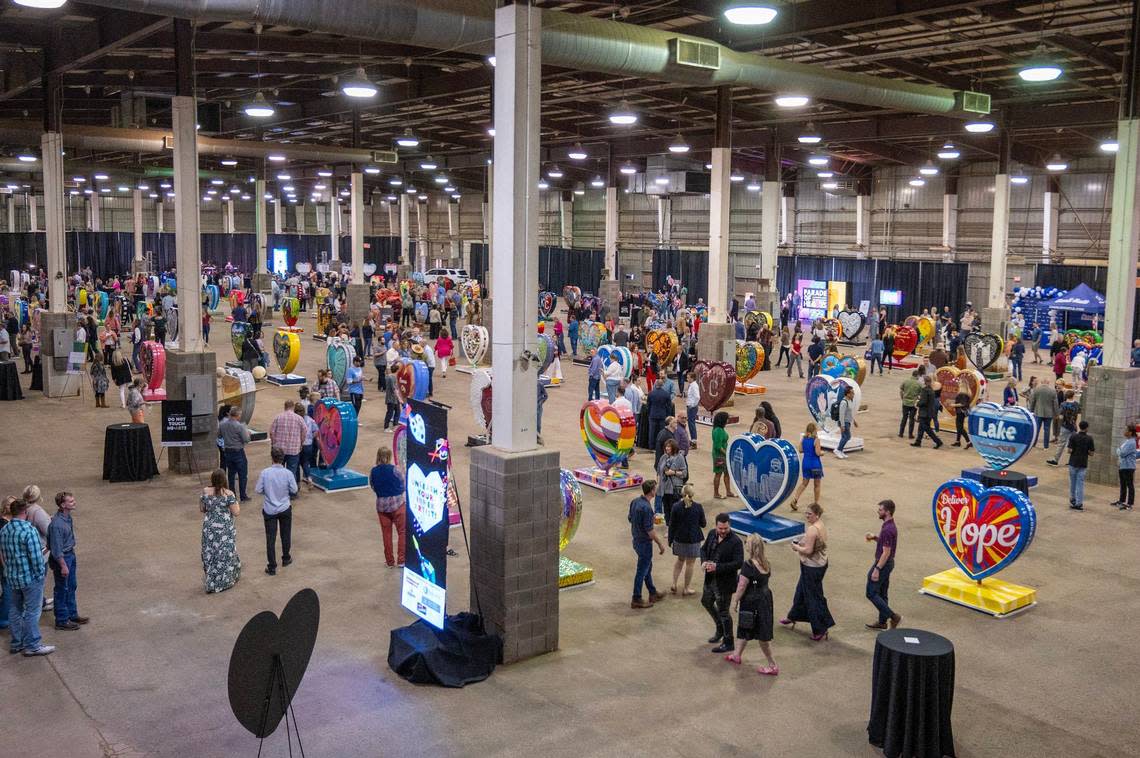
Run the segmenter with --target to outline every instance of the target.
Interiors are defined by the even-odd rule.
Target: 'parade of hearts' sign
[[[932,502],[933,518],[937,533],[944,547],[961,570],[971,579],[979,581],[1006,568],[1020,556],[1032,541],[1036,526],[1036,514],[1030,499],[1018,489],[1000,486],[987,489],[977,481],[959,478],[946,482],[936,489]]]

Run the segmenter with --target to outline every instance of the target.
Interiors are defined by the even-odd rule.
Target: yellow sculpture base
[[[579,563],[560,555],[559,560],[559,580],[558,585],[560,590],[592,583],[594,576],[593,569],[585,564]]]
[[[736,394],[749,395],[762,394],[766,393],[766,387],[761,385],[757,385],[742,383],[738,381],[734,390]]]
[[[1024,610],[1036,604],[1036,589],[1014,584],[990,577],[979,582],[972,580],[956,567],[924,578],[920,592],[1000,618],[1006,617]]]

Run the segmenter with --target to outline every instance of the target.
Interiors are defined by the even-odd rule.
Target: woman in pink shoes
[[[770,568],[765,555],[763,540],[757,534],[750,534],[745,543],[746,560],[741,570],[736,590],[731,602],[731,609],[738,609],[738,630],[734,652],[726,655],[725,660],[740,665],[742,653],[749,640],[757,640],[767,660],[767,664],[756,669],[760,675],[778,676],[779,669],[772,655],[770,643],[773,637],[773,597],[769,588]]]

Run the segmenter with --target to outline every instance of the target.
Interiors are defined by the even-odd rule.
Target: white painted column
[[[1042,246],[1042,262],[1049,262],[1052,254],[1056,252],[1058,244],[1060,202],[1060,193],[1047,190],[1044,194],[1043,215]]]
[[[561,228],[560,243],[563,248],[569,248],[573,247],[573,194],[570,199],[562,198],[560,202],[560,230]]]
[[[779,233],[781,213],[781,189],[779,181],[767,180],[762,184],[761,201],[761,258],[759,279],[767,279],[770,283],[770,288],[774,290],[776,285],[776,274],[778,259]]]
[[[400,256],[401,264],[409,267],[413,267],[413,263],[410,258],[410,213],[407,193],[401,193],[399,197],[399,225],[400,247]]]
[[[235,232],[235,202],[233,196],[230,195],[223,198],[224,212],[223,225],[225,233],[232,234]]]
[[[668,244],[671,240],[671,228],[672,224],[671,203],[671,199],[668,195],[657,196],[657,212],[658,244]]]
[[[15,196],[9,195],[6,202],[7,218],[7,232],[16,232],[15,209]]]
[[[616,279],[617,273],[619,220],[618,211],[618,189],[615,185],[606,188],[604,219],[604,266],[609,272],[609,276],[603,278]]]
[[[365,284],[364,269],[364,214],[363,191],[363,176],[361,172],[353,171],[350,178],[350,217],[352,284]],[[339,216],[339,208],[334,201],[334,209]]]
[[[305,233],[305,207],[303,203],[300,203],[294,206],[295,224],[297,233],[301,234]]]
[[[318,234],[322,234],[326,233],[326,225],[325,220],[324,207],[319,204],[315,204],[314,207],[315,212],[316,230]],[[329,214],[331,217],[331,208]]]
[[[494,238],[494,165],[489,165],[486,170],[486,179],[487,193],[486,191],[483,213],[485,232],[485,238],[488,244],[488,268],[490,259],[490,247]]]
[[[417,200],[416,205],[417,235],[417,257],[421,271],[426,271],[433,267],[430,257],[426,216],[426,204]]]
[[[1008,238],[1010,207],[1010,187],[1009,174],[996,174],[995,179],[995,186],[988,295],[987,306],[992,309],[1004,309],[1006,305],[1005,297],[1008,248]]]
[[[871,196],[860,194],[856,196],[856,237],[855,244],[868,250],[870,246],[871,214]]]
[[[448,232],[450,247],[449,257],[454,261],[453,265],[457,265],[462,268],[465,268],[462,257],[460,230],[460,205],[458,201],[448,202],[447,208],[448,212]]]
[[[958,209],[958,198],[956,194],[943,194],[942,228],[942,246],[951,250],[956,249],[957,243]]]
[[[795,212],[795,198],[783,196],[780,199],[780,243],[783,245],[791,245],[794,238]]]
[[[340,218],[336,206],[336,195],[332,194],[329,204],[329,222],[328,226],[330,261],[339,261],[340,233]],[[320,207],[318,203],[314,206],[319,214],[320,212]]]
[[[1118,123],[1118,150],[1115,161],[1109,241],[1104,332],[1104,366],[1112,368],[1125,368],[1130,366],[1130,351],[1133,338],[1133,319],[1135,303],[1138,250],[1140,246],[1140,119],[1126,119]]]
[[[728,294],[727,290],[730,204],[731,147],[713,147],[712,152],[712,168],[710,194],[710,236],[708,266],[708,295],[709,321],[713,323],[725,323],[727,319]]]
[[[387,209],[389,230],[388,236],[399,236],[397,212],[397,208],[395,204],[385,200],[384,203]]]
[[[529,362],[520,363],[520,355],[531,347],[537,316],[533,303],[538,286],[538,189],[541,53],[540,10],[519,4],[496,9],[495,52],[497,61],[493,92],[493,121],[497,126],[494,142],[494,220],[491,259],[495,287],[492,314],[492,364],[495,381],[492,414],[492,445],[506,451],[524,451],[536,448],[536,405],[537,381]]]
[[[254,203],[255,260],[255,273],[264,274],[269,270],[267,243],[267,229],[266,208],[264,196],[266,187],[265,179],[255,179],[253,199]]]
[[[134,246],[133,257],[135,261],[141,261],[143,257],[143,208],[142,191],[136,188],[132,193],[133,248]]]
[[[34,192],[30,192],[25,195],[27,204],[29,219],[29,230],[34,232],[39,230],[38,215],[38,203]]]
[[[279,197],[275,197],[272,201],[274,222],[274,233],[279,235],[283,233],[283,212],[281,201]]]
[[[48,284],[48,294],[51,312],[67,312],[67,275],[64,213],[63,154],[62,135],[58,132],[45,132],[41,138],[41,149],[45,207],[46,257]]]
[[[165,201],[163,197],[160,197],[155,203],[155,212],[156,230],[160,233],[164,231],[164,217]]]
[[[191,96],[174,96],[172,100],[174,151],[173,157],[174,169],[176,234],[176,258],[178,274],[184,283],[197,281],[201,267],[198,168],[196,99]],[[200,290],[198,286],[180,286],[177,291],[179,345],[183,352],[200,352],[203,348],[201,329],[202,305]]]

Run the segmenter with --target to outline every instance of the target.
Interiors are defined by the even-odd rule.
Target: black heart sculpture
[[[964,345],[967,356],[979,371],[983,372],[995,362],[1002,353],[1003,343],[998,336],[991,334],[972,332],[964,338]]]
[[[843,338],[848,341],[854,341],[863,329],[866,322],[866,317],[860,311],[854,310],[843,310],[838,315],[838,320],[842,328]]]
[[[298,592],[290,599],[279,618],[269,610],[258,613],[247,622],[236,640],[230,659],[228,675],[228,695],[232,711],[239,722],[256,737],[263,738],[273,733],[283,717],[303,678],[313,651],[319,626],[320,608],[316,591],[307,588]],[[279,658],[286,678],[284,689],[276,675]]]

